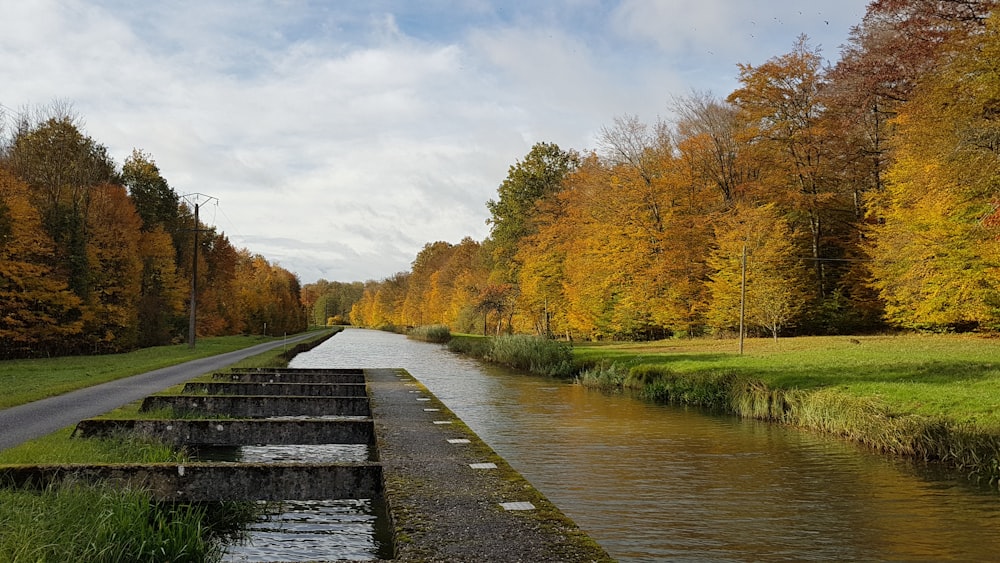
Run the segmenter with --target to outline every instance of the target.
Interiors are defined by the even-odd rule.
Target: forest
[[[874,0],[831,65],[804,35],[785,53],[758,64],[736,64],[738,87],[724,98],[697,91],[670,101],[670,120],[649,124],[626,114],[602,129],[596,148],[579,151],[540,141],[510,168],[494,199],[487,202],[490,232],[484,241],[430,242],[417,254],[410,270],[379,281],[367,281],[349,316],[354,323],[377,328],[441,324],[468,333],[522,332],[580,339],[642,339],[735,333],[743,313],[750,333],[762,336],[862,333],[889,329],[996,332],[1000,327],[1000,18],[997,0]]]
[[[187,336],[193,272],[197,272],[197,335],[279,334],[303,331],[309,321],[301,301],[300,282],[295,275],[249,250],[234,247],[224,233],[195,220],[195,205],[171,188],[148,153],[135,149],[119,168],[103,145],[85,134],[78,118],[67,104],[55,103],[50,107],[26,111],[3,122],[9,132],[0,143],[0,359],[125,352],[137,348],[184,342]]]

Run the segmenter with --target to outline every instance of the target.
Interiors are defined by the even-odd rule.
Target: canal
[[[993,560],[1000,549],[1000,498],[993,491],[906,461],[888,459],[827,436],[690,409],[654,405],[622,395],[610,395],[555,380],[514,373],[450,353],[442,346],[412,341],[395,334],[349,328],[313,350],[295,357],[290,367],[402,367],[414,375],[512,465],[619,561],[872,560]]]

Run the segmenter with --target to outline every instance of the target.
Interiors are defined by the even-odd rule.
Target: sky
[[[494,198],[509,169],[540,141],[583,152],[596,148],[600,131],[619,117],[634,116],[648,124],[670,119],[673,100],[702,91],[723,98],[737,87],[738,63],[755,65],[790,51],[801,33],[833,64],[853,25],[861,22],[868,0],[281,0],[36,0],[5,3],[0,19],[0,111],[8,116],[55,103],[69,103],[82,120],[84,132],[106,148],[120,166],[135,147],[151,155],[173,190],[200,205],[201,221],[225,233],[232,242],[297,274],[302,282],[380,280],[407,269],[426,242],[484,238],[489,234],[487,200]]]

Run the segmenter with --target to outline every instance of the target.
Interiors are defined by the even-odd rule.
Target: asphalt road
[[[99,415],[210,371],[218,370],[243,359],[286,344],[291,344],[315,335],[315,333],[306,333],[282,340],[260,344],[252,347],[152,371],[14,407],[0,410],[0,451],[77,423],[81,420]]]

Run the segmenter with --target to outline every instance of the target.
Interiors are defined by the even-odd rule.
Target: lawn
[[[750,339],[746,343],[744,356],[739,355],[736,340],[685,339],[640,343],[575,343],[574,359],[586,363],[609,360],[629,365],[652,364],[664,366],[678,373],[693,373],[724,370],[758,378],[774,388],[804,390],[834,387],[852,395],[879,397],[896,413],[947,417],[956,422],[972,422],[984,428],[1000,429],[1000,339],[971,335],[902,335],[859,337],[805,337],[781,339]]]
[[[82,356],[0,361],[0,387],[4,390],[0,396],[0,409],[7,408],[52,396],[188,361],[246,348],[261,343],[276,340],[272,337],[252,336],[225,336],[199,339],[196,348],[192,350],[185,344],[147,348],[123,354],[92,356]]]

